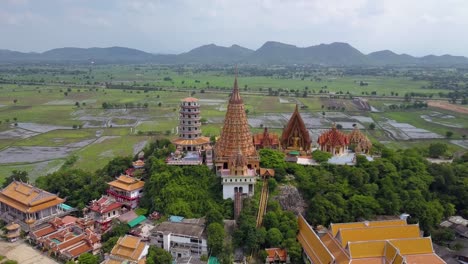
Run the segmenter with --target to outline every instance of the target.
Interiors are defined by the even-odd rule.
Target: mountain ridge
[[[417,57],[406,54],[397,54],[390,50],[375,51],[368,54],[363,53],[348,43],[342,42],[334,42],[327,44],[321,44],[305,47],[299,47],[295,45],[274,41],[268,41],[256,50],[249,49],[236,44],[227,47],[214,44],[203,45],[179,54],[154,54],[136,49],[116,46],[104,48],[97,47],[87,48],[66,47],[53,49],[40,53],[31,52],[27,53],[3,49],[0,49],[0,63],[52,62],[65,63],[69,62],[84,63],[88,62],[105,63],[150,63],[173,64],[231,64],[235,63],[258,64],[307,64],[337,66],[367,65],[374,66],[394,65],[399,66],[419,65],[424,66],[445,66],[468,65],[468,58],[461,56],[455,56],[446,54],[441,56],[429,55]]]

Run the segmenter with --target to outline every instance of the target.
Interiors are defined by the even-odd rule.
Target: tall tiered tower
[[[250,132],[244,105],[239,90],[237,80],[237,74],[234,83],[234,87],[229,102],[220,138],[217,141],[214,149],[215,159],[215,164],[217,171],[229,169],[229,161],[231,157],[235,156],[240,152],[245,157],[247,168],[257,170],[259,169],[259,157],[252,141],[252,136]]]
[[[180,105],[179,118],[179,122],[178,131],[179,137],[173,141],[177,148],[183,151],[204,151],[206,147],[210,142],[209,138],[202,136],[201,124],[200,119],[200,106],[197,98],[189,97],[182,100]]]

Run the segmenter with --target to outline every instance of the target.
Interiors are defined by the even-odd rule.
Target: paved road
[[[35,249],[24,241],[20,240],[13,243],[7,242],[0,239],[0,255],[6,256],[9,259],[18,261],[18,263],[23,264],[58,264],[60,263],[46,256],[41,254],[41,252]]]

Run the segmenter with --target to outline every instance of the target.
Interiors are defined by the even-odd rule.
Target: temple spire
[[[239,89],[238,87],[238,83],[237,79],[238,73],[237,64],[235,67],[235,77],[233,89],[231,97],[229,101],[230,103],[234,103],[238,104],[243,103],[243,101],[240,95]]]

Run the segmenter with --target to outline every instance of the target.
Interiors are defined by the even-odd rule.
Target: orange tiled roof
[[[420,236],[420,231],[419,227],[416,223],[415,225],[395,226],[388,226],[368,228],[348,228],[350,229],[343,228],[337,233],[336,237],[341,243],[344,248],[348,242],[360,241],[379,240],[384,240],[402,238],[416,238]]]
[[[283,148],[287,148],[292,146],[291,143],[291,139],[294,137],[299,137],[300,141],[299,146],[303,148],[304,152],[310,150],[311,145],[312,141],[311,140],[310,135],[300,114],[298,110],[298,105],[296,105],[295,109],[285,128],[283,130],[281,138],[281,144]]]
[[[132,163],[134,167],[135,166],[144,166],[145,164],[145,162],[141,160],[138,160]]]
[[[144,242],[142,242],[140,238],[128,235],[123,236],[125,237],[120,237],[113,249],[112,248],[111,255],[112,255],[126,259],[130,260],[137,261],[141,255],[146,245]]]
[[[108,183],[108,185],[115,187],[115,188],[127,191],[131,191],[143,188],[145,183],[145,182],[142,181],[135,178],[124,175],[122,175],[118,177],[118,179]]]
[[[64,199],[59,198],[57,195],[50,193],[26,183],[21,182],[17,181],[14,181],[11,183],[0,192],[0,202],[4,203],[22,212],[27,213],[33,213],[63,203]]]
[[[407,225],[406,221],[401,219],[397,219],[393,220],[373,221],[354,222],[346,223],[331,223],[330,226],[331,231],[333,236],[337,236],[336,235],[341,228],[356,228],[369,227],[390,226],[398,226]]]
[[[192,97],[188,97],[183,99],[180,101],[187,102],[197,102],[199,99]]]
[[[301,214],[298,218],[299,232],[297,238],[299,242],[302,246],[307,255],[312,259],[313,263],[322,264],[328,264],[334,262],[334,258],[330,252],[321,241],[317,235],[303,217]]]
[[[278,260],[284,262],[287,260],[287,253],[285,249],[277,248],[266,248],[265,250],[267,254],[267,261],[269,262],[273,262]]]
[[[407,225],[405,220],[398,220],[367,222],[336,224],[332,225],[331,230],[320,237],[322,243],[318,244],[316,239],[312,236],[307,236],[307,232],[314,232],[311,227],[303,223],[303,218],[301,215],[298,220],[299,226],[299,233],[298,238],[308,256],[312,255],[311,259],[315,262],[320,263],[325,263],[313,255],[319,255],[314,252],[323,251],[323,247],[333,255],[336,264],[360,264],[387,263],[398,264],[402,263],[413,264],[419,263],[438,264],[446,263],[435,254],[432,245],[431,237],[419,237],[419,225]],[[336,236],[332,237],[333,232],[336,232]]]
[[[274,169],[260,168],[260,176],[273,176],[275,175],[275,171]]]
[[[210,138],[206,137],[201,137],[193,139],[178,138],[172,141],[173,144],[178,145],[189,146],[200,145],[209,144],[210,142]]]
[[[333,146],[344,146],[349,145],[349,140],[348,136],[340,131],[334,126],[329,130],[321,134],[318,139],[317,142],[320,146],[326,145]]]

